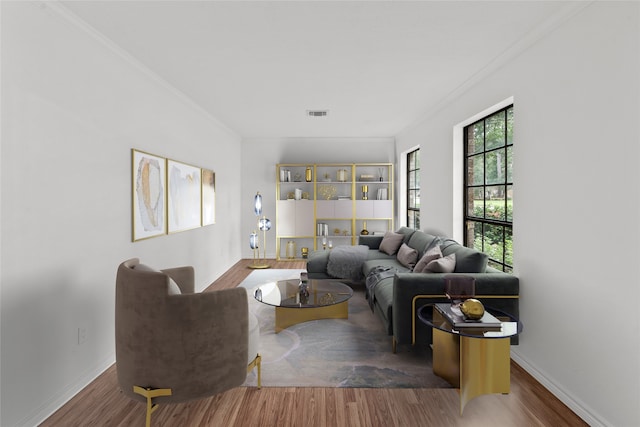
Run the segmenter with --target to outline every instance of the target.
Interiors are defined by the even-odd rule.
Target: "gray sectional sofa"
[[[362,284],[370,277],[370,286],[366,286],[368,299],[374,313],[380,318],[392,340],[394,353],[397,345],[431,343],[431,329],[422,324],[417,317],[417,311],[423,304],[447,301],[444,290],[445,277],[453,275],[472,276],[475,280],[475,296],[486,305],[519,317],[519,281],[517,277],[487,266],[488,258],[486,254],[463,246],[451,239],[431,235],[425,232],[402,227],[393,234],[359,236],[359,248],[353,250],[359,252],[361,273],[351,277],[336,277],[336,254],[321,250],[311,252],[307,261],[307,270],[310,279],[339,278]],[[429,264],[429,271],[424,270],[424,259],[430,259],[434,251],[442,254],[438,260]],[[378,273],[376,284],[369,273],[386,269],[391,270]],[[407,259],[407,253],[415,251],[412,259]],[[394,253],[393,248],[399,241],[400,245]],[[518,340],[514,337],[511,344],[517,344]],[[394,241],[391,248],[388,243]]]

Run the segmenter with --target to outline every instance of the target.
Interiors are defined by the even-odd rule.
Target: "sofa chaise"
[[[431,344],[431,329],[422,324],[417,317],[417,310],[424,304],[449,301],[445,295],[445,281],[447,277],[462,275],[475,278],[475,296],[486,305],[519,317],[519,278],[488,266],[488,255],[461,245],[452,239],[435,236],[422,231],[402,227],[396,232],[388,232],[383,235],[359,235],[359,245],[345,248],[359,254],[355,258],[351,256],[345,261],[333,252],[342,247],[336,247],[332,251],[320,250],[311,252],[307,261],[307,271],[310,279],[325,279],[336,278],[355,283],[366,283],[366,294],[373,311],[381,320],[388,334],[392,336],[392,348],[395,353],[397,345]],[[355,274],[348,274],[339,266],[347,262],[359,269]],[[518,344],[518,337],[512,337],[512,344]]]

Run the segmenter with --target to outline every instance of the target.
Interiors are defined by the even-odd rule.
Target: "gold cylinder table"
[[[460,400],[460,414],[462,414],[465,406],[470,400],[481,395],[498,393],[507,395],[510,391],[510,337],[520,334],[523,329],[522,323],[512,315],[485,306],[485,310],[499,320],[499,326],[487,327],[455,327],[436,306],[450,306],[449,302],[443,304],[426,304],[418,310],[418,319],[433,329],[432,349],[433,353],[433,372],[450,383],[454,387],[459,388]]]

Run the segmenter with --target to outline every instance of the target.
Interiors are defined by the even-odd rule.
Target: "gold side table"
[[[460,400],[460,414],[462,414],[465,406],[473,398],[486,394],[508,394],[510,390],[510,338],[523,332],[523,325],[519,320],[508,314],[488,307],[484,308],[501,321],[500,328],[461,328],[457,329],[434,308],[434,304],[426,304],[418,310],[418,319],[433,329],[432,349],[433,353],[433,372],[450,383],[454,387],[459,388]]]

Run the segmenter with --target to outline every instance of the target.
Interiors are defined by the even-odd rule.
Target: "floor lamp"
[[[253,251],[254,258],[253,263],[248,267],[255,269],[265,269],[270,267],[266,262],[266,233],[271,227],[271,221],[264,216],[260,217],[262,214],[262,197],[258,191],[254,199],[254,212],[258,219],[258,229],[263,232],[262,247],[263,245],[263,259],[260,260],[259,238],[255,230],[250,234],[250,246]]]

